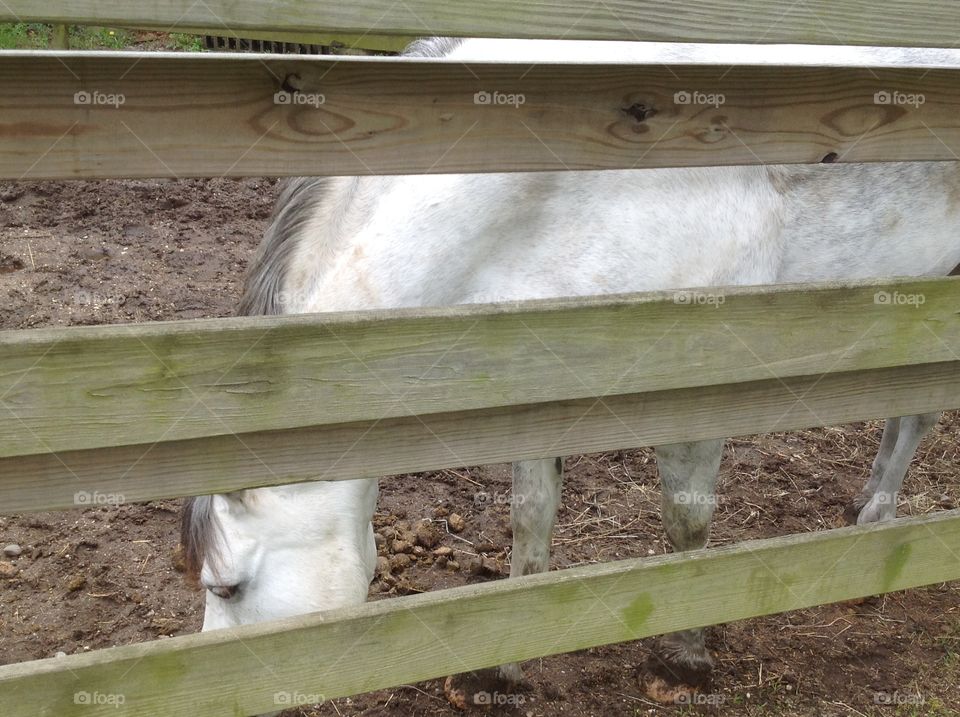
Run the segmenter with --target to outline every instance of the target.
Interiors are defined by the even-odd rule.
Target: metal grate
[[[314,55],[331,54],[328,48],[323,46],[288,42],[284,42],[206,35],[204,39],[204,47],[209,50],[230,50],[244,52],[256,52],[286,54],[299,54]]]

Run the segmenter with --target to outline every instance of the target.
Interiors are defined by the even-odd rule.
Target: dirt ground
[[[709,639],[718,667],[707,705],[662,708],[648,701],[637,681],[652,644],[646,640],[528,662],[529,687],[492,712],[530,717],[671,714],[774,715],[960,715],[960,583],[951,583],[874,598],[859,605],[833,605],[713,628]],[[253,179],[238,181],[140,181],[0,184],[0,329],[225,316],[233,312],[244,268],[259,240],[277,190],[275,180]],[[14,542],[23,550],[17,558],[0,556],[0,665],[193,632],[200,628],[203,594],[187,585],[174,566],[178,500],[140,505],[105,506],[65,512],[0,517],[0,548]],[[370,587],[373,599],[501,578],[509,571],[508,467],[491,466],[430,473],[416,480],[384,479],[376,525],[382,555],[393,567]],[[872,423],[729,441],[721,471],[721,491],[711,545],[839,526],[844,506],[862,484],[879,441],[880,425]],[[552,566],[562,567],[666,552],[658,517],[659,494],[651,451],[643,449],[569,458]],[[956,439],[960,416],[949,413],[922,446],[901,501],[900,514],[918,515],[956,506],[960,493]],[[443,699],[441,679],[286,712],[292,715],[436,716],[457,714]],[[460,529],[454,512],[464,519],[460,532],[442,532],[437,547],[418,548],[401,539],[423,518]]]

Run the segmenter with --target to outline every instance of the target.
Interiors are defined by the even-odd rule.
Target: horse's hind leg
[[[668,538],[675,552],[704,548],[709,536],[709,529],[715,503],[715,487],[724,441],[715,440],[661,446],[655,447],[662,488],[662,521]],[[652,678],[647,688],[648,695],[662,702],[674,702],[690,692],[691,688],[701,687],[707,682],[712,666],[712,660],[705,646],[704,628],[681,631],[661,636],[657,651],[657,658],[651,665]]]
[[[511,520],[513,539],[510,578],[548,571],[551,540],[561,496],[563,463],[561,458],[521,461],[513,464],[513,490],[511,506]],[[522,681],[523,675],[520,667],[516,662],[500,666],[500,677],[515,683]]]
[[[888,418],[885,423],[878,452],[872,464],[871,476],[864,490],[867,497],[864,503],[875,493],[894,451],[900,434],[901,417]]]
[[[938,422],[940,414],[936,412],[892,419],[888,419],[884,429],[879,452],[874,462],[871,477],[864,490],[853,503],[858,513],[856,523],[861,524],[895,519],[897,498],[909,466],[922,439]]]
[[[848,523],[856,524],[859,513],[876,492],[896,445],[900,429],[900,417],[886,419],[879,448],[872,465],[871,475],[863,489],[852,502],[844,513]]]

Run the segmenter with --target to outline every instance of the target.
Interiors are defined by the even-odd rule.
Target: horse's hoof
[[[897,494],[878,492],[872,495],[860,493],[844,510],[844,519],[848,525],[861,525],[892,520],[896,517],[897,507]]]
[[[868,501],[860,511],[856,522],[859,525],[891,521],[896,517],[897,503],[897,493],[877,493]]]
[[[649,676],[643,690],[649,699],[657,703],[666,705],[685,704],[692,704],[700,690],[694,686],[677,683],[672,684],[658,676]]]
[[[709,688],[713,665],[713,661],[706,649],[692,649],[686,646],[663,641],[660,646],[659,654],[653,654],[647,664],[647,677],[644,689],[649,698],[661,704],[692,704],[695,695]]]
[[[518,677],[522,680],[522,674],[516,665],[506,667],[516,669],[508,669],[505,675],[503,668],[492,668],[454,675],[447,677],[444,684],[444,693],[448,702],[458,710],[497,708],[502,711],[506,707],[521,705],[524,701],[521,691],[525,689],[524,683],[513,678]]]
[[[858,519],[861,508],[856,505],[856,502],[851,502],[846,505],[843,512],[843,518],[845,525],[852,526],[857,524]]]
[[[859,493],[852,501],[846,505],[843,515],[845,521],[847,525],[857,525],[862,511],[869,501],[872,495],[867,493]]]

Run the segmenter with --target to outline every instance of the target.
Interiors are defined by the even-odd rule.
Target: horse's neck
[[[377,504],[378,480],[374,478],[337,481],[319,481],[261,489],[268,492],[264,500],[273,501],[274,510],[265,510],[263,515],[284,515],[287,519],[266,529],[286,534],[294,527],[308,549],[316,554],[315,559],[324,560],[337,556],[355,556],[360,561],[353,569],[363,573],[367,582],[372,578],[376,562],[376,551],[371,522]]]
[[[334,481],[315,481],[263,489],[282,499],[287,509],[297,512],[299,517],[304,523],[327,524],[335,522],[341,523],[341,528],[355,528],[358,535],[363,535],[363,527],[370,522],[375,508],[378,485],[377,479],[357,479]],[[339,528],[336,532],[342,532]]]
[[[289,260],[283,288],[285,296],[285,313],[299,313],[312,310],[309,306],[308,297],[322,284],[333,267],[335,258],[349,239],[357,234],[368,221],[375,202],[377,185],[389,179],[377,177],[333,177],[326,180],[323,197],[304,226],[297,231],[296,247]]]

